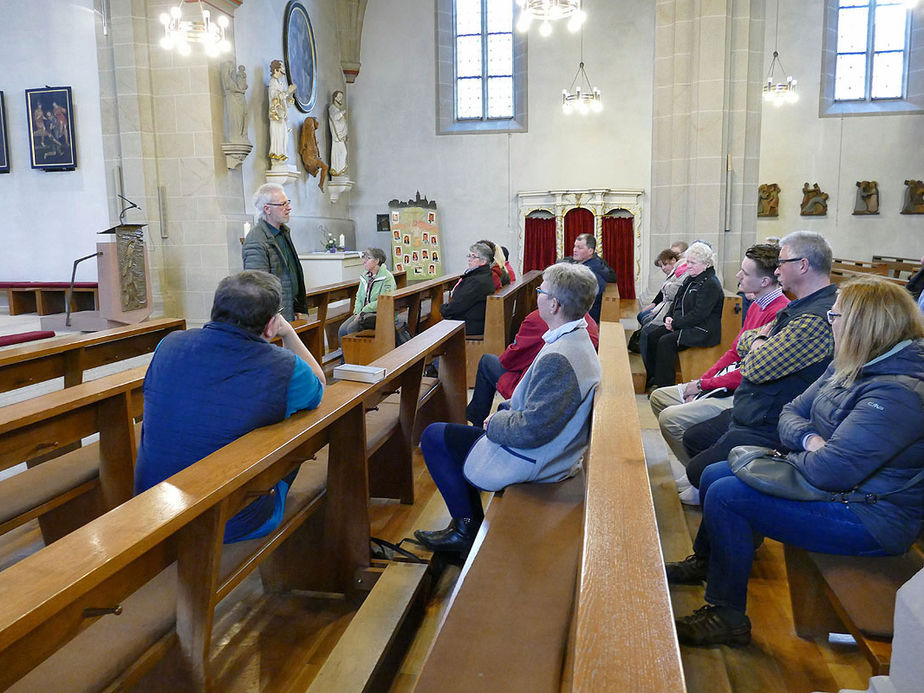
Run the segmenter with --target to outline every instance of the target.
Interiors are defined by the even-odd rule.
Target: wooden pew
[[[76,334],[4,350],[0,354],[0,392],[4,392],[63,376],[65,387],[71,387],[82,382],[85,370],[152,352],[163,337],[175,330],[185,329],[185,319],[162,318],[143,322],[138,324],[85,334]]]
[[[678,358],[681,382],[689,382],[702,376],[729,348],[742,327],[742,304],[741,297],[736,295],[726,295],[724,299],[721,327],[721,340],[718,345],[711,347],[692,347],[678,352]]]
[[[326,343],[334,348],[322,350],[322,356],[337,349],[337,331],[339,327],[353,312],[355,299],[359,284],[359,279],[352,279],[312,288],[306,291],[309,314],[314,313],[320,323],[322,348],[325,336]],[[393,272],[398,288],[404,288],[407,284],[406,271]],[[349,301],[348,305],[341,305],[331,309],[331,304],[339,303],[345,301]]]
[[[466,353],[468,381],[468,387],[474,387],[478,364],[484,354],[500,355],[513,340],[520,324],[525,317],[536,305],[536,290],[542,282],[542,270],[532,270],[487,298],[485,317],[485,329],[483,335],[466,335]]]
[[[871,260],[875,263],[879,263],[885,265],[888,275],[899,279],[903,273],[908,273],[906,279],[918,271],[921,267],[920,259],[916,258],[905,258],[894,256],[889,256],[873,255]]]
[[[346,363],[366,365],[395,348],[395,323],[399,316],[406,311],[407,315],[406,322],[407,328],[412,336],[442,320],[439,308],[443,302],[445,293],[458,282],[459,275],[450,275],[415,283],[411,286],[378,296],[376,326],[374,330],[365,330],[347,335],[342,339],[343,355]],[[429,310],[425,315],[421,313],[428,304]]]
[[[573,691],[684,691],[684,679],[650,490],[623,330],[618,322],[601,323],[599,355],[604,376],[596,395],[585,475],[557,484],[528,484],[511,486],[491,500],[484,522],[452,596],[449,611],[428,654],[415,689],[418,693],[484,690]]]
[[[899,556],[875,557],[841,556],[809,552],[784,544],[784,551],[795,630],[803,638],[827,637],[830,632],[849,632],[870,664],[874,676],[889,674],[890,667],[896,594],[899,588],[924,567],[924,534],[907,553]]]
[[[384,571],[369,571],[365,413],[369,399],[395,386],[405,387],[421,374],[425,360],[435,351],[442,352],[449,373],[463,365],[463,324],[446,320],[387,356],[387,379],[374,385],[341,381],[328,387],[319,408],[252,432],[0,573],[0,590],[11,597],[0,602],[0,689],[6,688],[69,642],[84,654],[116,659],[124,669],[140,658],[147,667],[176,639],[197,690],[209,690],[208,656],[214,607],[257,566],[267,590],[304,589],[361,597]],[[245,504],[300,464],[299,473],[288,497],[284,522],[267,537],[223,546],[224,522]],[[136,620],[159,625],[153,636],[129,631],[141,638],[140,648],[126,653],[127,643],[109,643],[120,652],[99,648],[116,615],[101,616],[101,610],[122,605],[121,622]],[[459,420],[464,416],[464,373],[442,383],[447,405]],[[165,612],[153,619],[136,606],[144,589],[159,590],[146,600]],[[29,673],[30,681],[54,679],[54,654],[46,670]],[[405,420],[396,430],[405,437],[410,424]],[[399,404],[403,414],[409,407],[408,398]],[[416,571],[414,579],[423,580],[423,571]]]
[[[37,313],[41,316],[66,312],[67,294],[70,288],[69,282],[1,282],[0,290],[7,293],[10,315],[29,313]],[[76,282],[70,298],[71,312],[99,309],[98,286],[97,282]]]
[[[869,273],[883,275],[888,275],[888,266],[884,263],[873,261],[866,261],[838,258],[834,258],[832,267],[835,269],[849,270],[855,272]]]
[[[130,498],[133,492],[133,469],[137,450],[135,421],[143,411],[142,388],[146,365],[0,408],[0,471],[28,461],[29,468],[0,481],[0,533],[6,532],[34,518],[38,518],[46,545]],[[72,444],[98,432],[99,442],[75,450]],[[66,451],[53,459],[48,457]]]
[[[870,272],[855,271],[836,267],[833,267],[830,274],[832,283],[839,285],[844,283],[852,279],[870,276]],[[882,280],[904,287],[907,282],[905,280],[885,275],[878,275]]]
[[[603,296],[601,306],[601,322],[607,321],[618,322],[622,316],[622,306],[618,286],[615,282],[607,283]],[[633,302],[633,306],[637,307],[637,302]]]

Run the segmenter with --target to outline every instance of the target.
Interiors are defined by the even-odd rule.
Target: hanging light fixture
[[[793,103],[799,100],[795,89],[797,82],[792,76],[787,76],[785,82],[776,80],[774,74],[777,67],[782,75],[787,74],[779,59],[779,54],[777,49],[779,29],[779,0],[776,6],[776,26],[774,44],[775,46],[766,82],[763,86],[763,98],[777,107],[781,106],[785,103]]]
[[[590,112],[599,112],[603,110],[600,90],[592,85],[586,73],[583,57],[583,31],[581,27],[580,52],[580,60],[578,69],[568,89],[562,91],[562,109],[565,114],[576,112],[585,115]]]
[[[183,2],[171,8],[170,12],[161,14],[160,21],[164,27],[164,35],[160,41],[161,47],[166,50],[175,50],[182,55],[189,55],[191,51],[190,43],[198,43],[202,45],[205,53],[210,57],[215,57],[222,53],[230,52],[231,44],[225,37],[225,31],[229,25],[229,19],[223,14],[219,15],[217,22],[212,22],[209,10],[203,8],[201,0],[197,3],[200,14],[200,21],[183,19]]]
[[[517,4],[521,9],[517,22],[517,29],[521,32],[527,32],[533,20],[541,21],[539,32],[544,37],[550,35],[552,30],[551,22],[561,19],[569,18],[568,27],[570,31],[575,32],[581,27],[586,17],[581,7],[581,0],[517,0]]]

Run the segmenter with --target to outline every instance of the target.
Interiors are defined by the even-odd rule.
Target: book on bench
[[[386,368],[346,363],[334,368],[334,377],[338,379],[372,383],[378,382],[384,379],[386,372]]]

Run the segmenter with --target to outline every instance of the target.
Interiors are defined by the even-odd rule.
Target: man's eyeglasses
[[[777,263],[781,264],[793,262],[798,262],[807,258],[799,257],[795,257],[797,258],[779,259]]]
[[[833,325],[836,319],[842,317],[842,314],[835,312],[832,310],[827,310],[826,313],[827,320],[829,324]]]
[[[537,294],[542,294],[554,299],[558,300],[555,296],[537,286],[536,290]]]
[[[291,202],[287,200],[287,201],[279,203],[266,203],[266,205],[273,206],[279,206],[281,207],[290,206]]]

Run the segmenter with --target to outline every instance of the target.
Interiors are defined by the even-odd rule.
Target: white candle
[[[345,238],[344,234],[340,234],[339,239],[339,246],[340,248],[344,248],[345,244]]]

